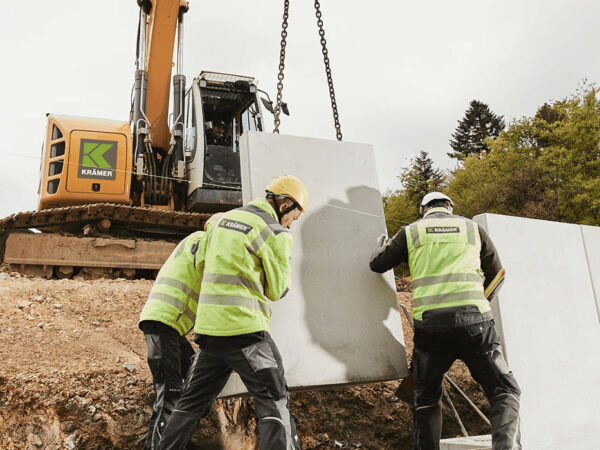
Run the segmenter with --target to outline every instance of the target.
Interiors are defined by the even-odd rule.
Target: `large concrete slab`
[[[372,146],[264,133],[247,133],[241,139],[241,164],[244,203],[264,195],[264,187],[277,175],[289,173],[301,178],[309,190],[309,209],[293,226],[291,232],[294,238],[292,290],[281,302],[272,303],[271,332],[282,354],[288,383],[290,389],[308,389],[402,378],[408,373],[400,315],[398,311],[392,272],[383,276],[371,272],[368,263],[377,236],[385,231],[383,211]],[[238,378],[233,377],[223,391],[223,396],[246,391]]]
[[[479,436],[473,436],[454,438],[440,440],[440,450],[475,450],[490,449],[492,448],[491,435],[483,435]]]
[[[600,379],[600,327],[589,262],[595,266],[594,277],[597,283],[599,262],[597,258],[600,239],[597,228],[587,227],[584,231],[577,225],[489,214],[484,214],[473,218],[487,229],[498,250],[508,275],[496,301],[492,303],[507,360],[522,389],[521,423],[523,449],[598,448],[600,388],[598,383]]]

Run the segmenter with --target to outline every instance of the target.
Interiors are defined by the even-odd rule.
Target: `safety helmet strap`
[[[300,205],[296,201],[290,206],[283,211],[280,211],[279,204],[280,204],[277,199],[277,195],[271,192],[268,192],[266,198],[272,200],[274,204],[275,208],[274,208],[278,218],[279,223],[281,224],[282,218],[287,214],[295,209],[300,208]],[[289,197],[285,197],[291,200],[294,200]]]

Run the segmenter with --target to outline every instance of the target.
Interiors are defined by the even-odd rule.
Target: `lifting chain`
[[[315,0],[314,4],[316,12],[317,23],[319,30],[320,42],[322,46],[322,51],[329,90],[337,140],[342,141],[342,135],[334,89],[325,33],[323,26],[322,14],[320,10],[320,4],[318,0]],[[274,128],[273,133],[279,133],[280,118],[285,62],[287,40],[287,33],[289,13],[289,0],[284,0],[284,8],[281,37],[280,57],[277,90],[276,103],[274,113]]]
[[[279,133],[280,117],[281,108],[284,73],[285,64],[284,64],[286,53],[285,53],[287,42],[286,43],[288,23],[289,0],[284,0],[284,9],[282,26],[281,39],[280,57],[277,90],[276,102],[274,114],[274,128],[273,133]]]
[[[320,4],[318,0],[315,0],[314,4],[316,12],[317,23],[319,30],[320,41],[322,46],[322,51],[324,59],[325,69],[329,90],[336,134],[337,140],[341,141],[342,137],[341,126],[339,120],[339,115],[337,109],[337,105],[330,66],[330,63],[328,55],[327,43],[325,37],[325,32],[323,26],[322,14],[320,10]]]

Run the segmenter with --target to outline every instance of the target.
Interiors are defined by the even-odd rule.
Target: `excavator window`
[[[53,140],[59,139],[63,137],[63,135],[59,128],[55,125],[53,125],[52,137],[52,141]]]
[[[240,136],[245,131],[262,131],[262,129],[258,115],[257,107],[255,103],[253,103],[243,110],[241,114],[240,127]]]
[[[49,171],[48,175],[51,176],[57,175],[62,173],[63,167],[63,161],[55,161],[49,164]]]
[[[55,194],[58,190],[59,185],[60,181],[59,179],[53,179],[55,180],[50,180],[48,183],[47,190],[48,194]]]
[[[212,85],[201,88],[201,98],[203,110],[205,143],[204,181],[205,187],[241,189],[240,165],[239,156],[239,136],[248,129],[257,129],[256,123],[251,124],[254,120],[252,112],[256,110],[256,96],[247,89],[240,89],[232,83],[224,85]]]
[[[199,187],[192,190],[188,195],[186,206],[189,211],[212,211],[227,210],[242,204],[239,141],[240,137],[246,130],[262,131],[263,127],[256,95],[257,90],[250,81],[242,80],[230,81],[234,76],[212,73],[197,79],[189,97],[194,97],[188,101],[187,128],[187,148],[195,141],[195,158],[203,158],[201,162],[192,157],[194,168],[200,169],[193,175],[202,179]],[[198,121],[190,126],[192,116]]]
[[[53,158],[55,157],[64,155],[65,151],[65,141],[63,141],[58,143],[52,144],[51,148],[50,157]]]
[[[198,137],[197,123],[195,107],[191,88],[186,95],[187,100],[185,117],[186,119],[186,143],[185,145],[186,159],[189,163],[194,159],[196,152]]]

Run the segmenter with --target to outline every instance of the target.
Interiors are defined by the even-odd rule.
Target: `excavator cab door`
[[[228,210],[242,205],[240,160],[239,151],[239,139],[243,132],[249,130],[262,131],[262,117],[256,94],[256,87],[252,78],[206,72],[202,72],[199,78],[195,79],[188,94],[187,136],[188,169],[190,185],[188,192],[187,210],[194,212],[212,212]]]

